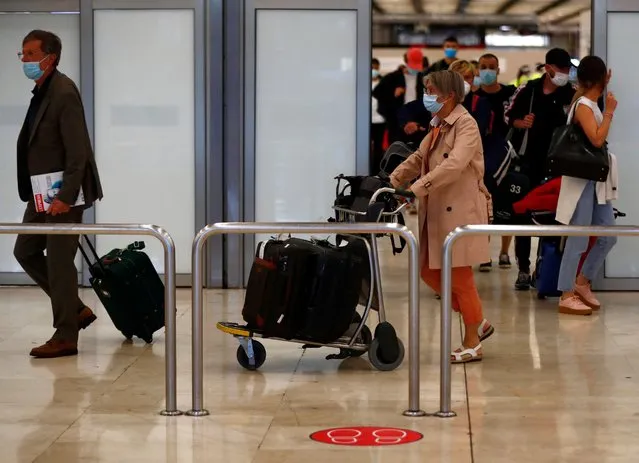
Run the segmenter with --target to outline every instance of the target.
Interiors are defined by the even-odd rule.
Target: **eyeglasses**
[[[34,59],[38,60],[37,59],[39,55],[41,52],[27,51],[26,53],[21,51],[20,50],[17,54],[18,59],[22,61],[25,58],[29,60]]]

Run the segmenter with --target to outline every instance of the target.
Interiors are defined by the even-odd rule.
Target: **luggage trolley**
[[[361,241],[365,247],[368,260],[370,282],[367,289],[368,294],[365,303],[360,299],[360,305],[365,306],[361,316],[356,312],[350,327],[343,336],[331,343],[321,343],[306,339],[285,339],[274,337],[267,337],[270,339],[301,344],[306,348],[328,347],[341,350],[338,354],[327,355],[326,360],[343,359],[351,357],[360,357],[367,353],[371,363],[378,371],[392,371],[399,367],[403,361],[405,353],[404,345],[397,336],[394,329],[386,319],[381,280],[381,269],[377,239],[379,235],[374,234],[369,236],[351,235],[343,237]],[[405,197],[414,197],[411,192],[389,188],[381,188],[372,195],[367,211],[359,211],[334,205],[336,222],[375,222],[400,223],[399,218],[407,204],[403,203],[388,211],[384,210],[386,204],[377,202],[380,195],[387,194]],[[238,363],[247,370],[256,370],[262,366],[266,359],[266,348],[256,338],[265,338],[261,331],[241,324],[230,322],[217,322],[217,329],[235,337],[240,343],[236,355]],[[379,323],[374,335],[366,324],[374,305],[377,305]]]

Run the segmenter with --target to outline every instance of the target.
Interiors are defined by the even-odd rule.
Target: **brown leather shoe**
[[[77,355],[78,351],[76,343],[69,342],[62,340],[51,339],[44,344],[31,350],[30,355],[36,358],[54,358]]]
[[[79,329],[85,329],[89,327],[97,318],[97,317],[90,308],[84,307],[78,315],[78,323]]]

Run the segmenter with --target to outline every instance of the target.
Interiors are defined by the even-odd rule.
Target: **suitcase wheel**
[[[264,363],[266,359],[266,350],[263,344],[253,339],[248,339],[248,346],[252,346],[253,358],[253,365],[251,362],[244,346],[242,345],[238,346],[236,357],[239,364],[244,368],[251,371],[254,371],[260,368]]]
[[[381,348],[379,339],[374,339],[370,345],[368,352],[369,360],[376,369],[380,371],[392,371],[399,367],[403,361],[405,353],[405,349],[401,340],[397,337],[397,357],[392,361],[386,356]]]

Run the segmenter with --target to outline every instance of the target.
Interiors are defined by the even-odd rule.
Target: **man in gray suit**
[[[91,207],[95,201],[102,199],[102,191],[97,168],[86,124],[80,93],[73,81],[57,70],[61,55],[62,45],[60,39],[52,33],[35,29],[24,38],[21,56],[25,76],[36,83],[33,95],[17,145],[17,174],[20,199],[27,203],[23,223],[81,223],[84,209]],[[91,324],[97,317],[79,298],[76,267],[74,262],[79,243],[79,236],[49,235],[19,235],[13,254],[29,276],[40,286],[51,299],[55,332],[52,338],[43,345],[32,350],[31,355],[38,358],[52,358],[77,354],[78,332]],[[62,186],[46,212],[36,212],[31,176],[62,172]],[[81,189],[84,196],[84,206],[75,206]]]

